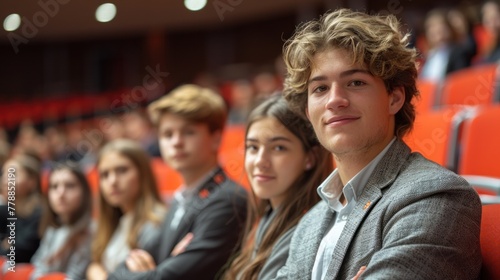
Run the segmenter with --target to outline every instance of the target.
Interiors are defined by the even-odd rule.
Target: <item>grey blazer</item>
[[[418,153],[411,153],[407,145],[397,139],[376,167],[350,216],[337,244],[326,274],[326,279],[351,279],[357,273],[361,266],[368,266],[361,279],[478,279],[481,267],[481,256],[479,240],[481,213],[481,206],[479,198],[475,191],[459,176],[426,159]],[[335,216],[325,202],[321,201],[302,218],[291,240],[289,257],[285,265],[278,273],[277,279],[294,279],[301,280],[310,279],[318,247]]]
[[[174,200],[165,219],[161,233],[161,239],[157,242],[155,247],[146,250],[153,256],[157,265],[156,269],[151,271],[136,273],[129,271],[123,263],[116,271],[107,277],[108,279],[119,280],[126,279],[130,280],[137,279],[157,280],[164,279],[172,280],[179,279],[204,279],[211,280],[217,277],[220,269],[224,266],[230,256],[236,248],[245,221],[247,208],[247,195],[244,189],[226,177],[224,182],[214,188],[209,179],[200,190],[205,190],[209,193],[207,197],[197,196],[188,206],[185,213],[176,229],[172,229],[170,225],[178,206]],[[193,233],[194,237],[183,253],[172,258],[171,253],[177,243],[189,232]]]

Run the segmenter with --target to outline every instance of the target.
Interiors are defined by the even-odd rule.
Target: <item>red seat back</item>
[[[481,232],[480,235],[481,249],[483,261],[481,275],[481,279],[487,279],[489,280],[500,279],[500,204],[491,204],[489,205],[483,205],[482,210]]]

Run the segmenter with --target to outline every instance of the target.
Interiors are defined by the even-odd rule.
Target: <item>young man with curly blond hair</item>
[[[322,199],[299,223],[292,239],[287,263],[278,273],[278,279],[477,279],[480,273],[481,259],[479,240],[481,209],[479,197],[463,178],[411,151],[401,138],[412,128],[415,117],[412,101],[418,94],[415,82],[417,75],[415,50],[407,47],[407,36],[401,34],[399,23],[394,16],[376,16],[344,9],[324,14],[320,19],[302,24],[284,46],[284,57],[289,75],[285,82],[284,94],[290,106],[309,119],[321,144],[333,154],[337,168],[318,188],[318,193]]]

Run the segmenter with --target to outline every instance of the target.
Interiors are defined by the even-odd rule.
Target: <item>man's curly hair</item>
[[[403,35],[400,31],[400,24],[394,15],[382,16],[370,15],[345,9],[341,9],[324,14],[319,20],[311,21],[298,26],[294,35],[284,45],[283,54],[288,74],[285,80],[283,93],[291,108],[304,117],[307,104],[307,96],[308,79],[310,78],[313,58],[318,53],[335,48],[347,50],[351,55],[353,62],[366,65],[368,71],[375,76],[380,77],[384,82],[389,94],[396,88],[400,87],[404,88],[405,96],[405,103],[395,117],[395,134],[398,138],[402,138],[412,128],[415,117],[415,111],[412,101],[413,97],[418,95],[416,84],[417,72],[415,60],[417,55],[415,49],[407,48],[409,35]]]

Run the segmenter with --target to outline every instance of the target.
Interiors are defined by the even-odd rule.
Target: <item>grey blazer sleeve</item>
[[[335,277],[341,279],[349,279],[354,276],[361,266],[366,265],[367,269],[362,275],[361,279],[478,279],[481,263],[481,256],[479,240],[481,213],[481,205],[477,193],[461,178],[437,165],[424,162],[417,154],[409,167],[401,171],[391,187],[382,189],[383,198],[379,200],[358,228],[347,224],[342,233],[343,236],[353,236],[352,242],[347,243],[347,238],[339,240],[338,247],[347,248],[345,256],[340,264],[332,264],[332,266],[340,266],[340,272]],[[354,215],[360,216],[364,210],[357,206]],[[331,269],[331,277],[336,269]],[[342,258],[334,256],[334,260]]]
[[[271,254],[265,263],[260,272],[258,276],[258,280],[263,280],[274,279],[279,271],[285,264],[288,258],[291,238],[296,227],[293,227],[282,235],[273,248]]]

